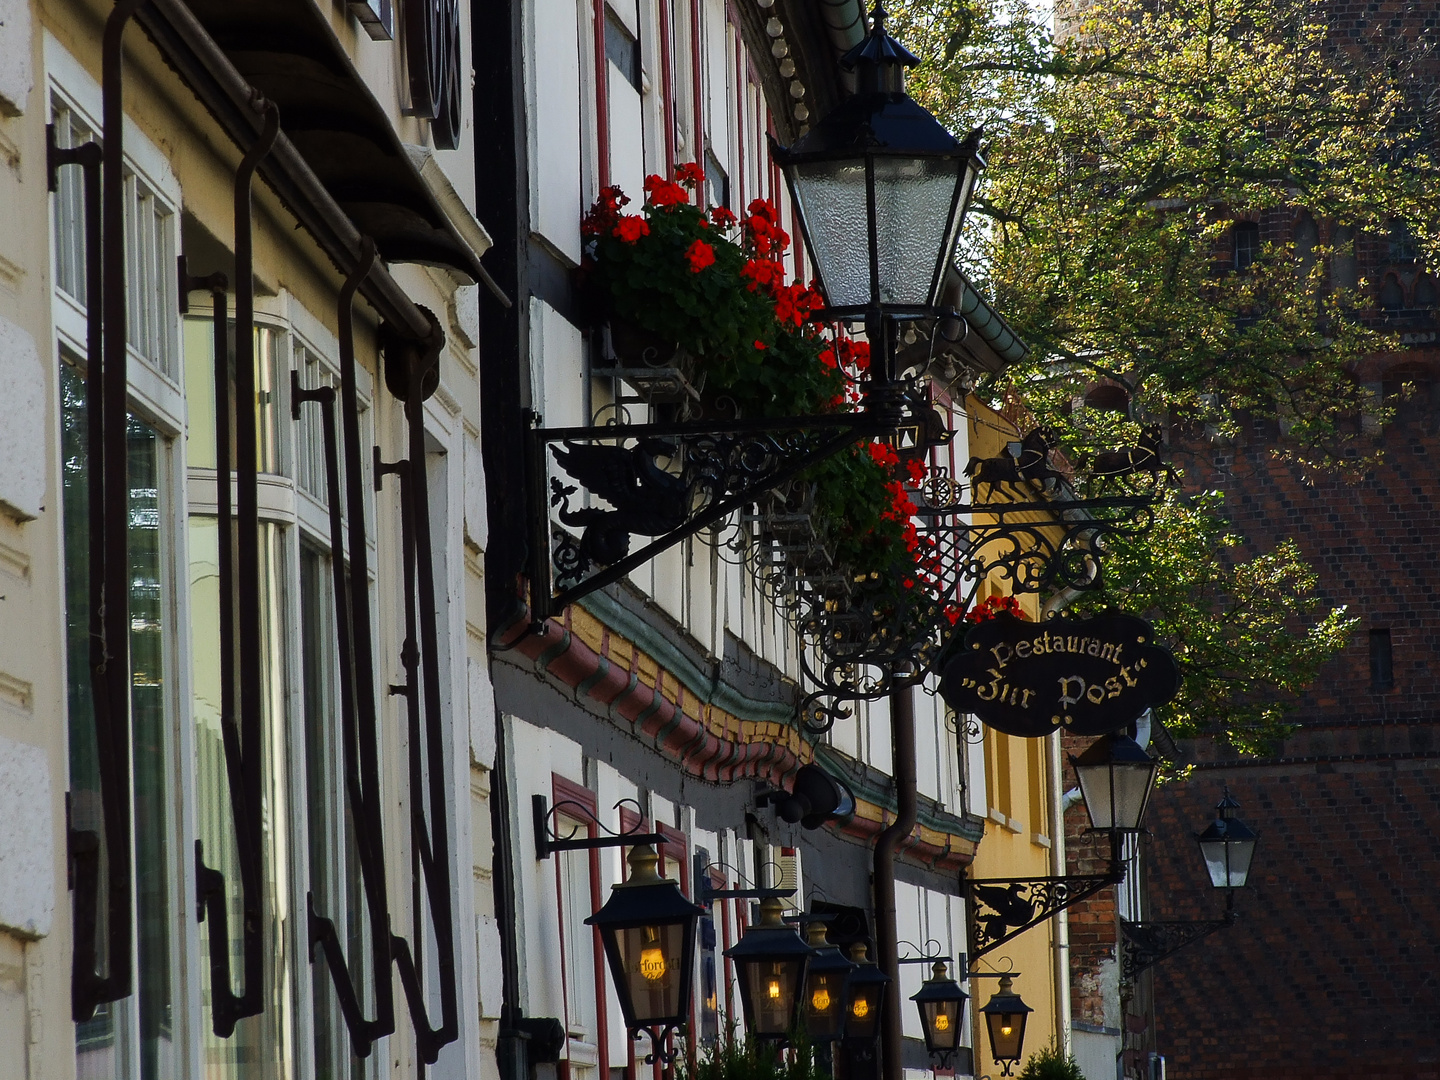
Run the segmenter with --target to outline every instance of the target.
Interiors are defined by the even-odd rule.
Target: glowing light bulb
[[[768,988],[768,997],[772,1000],[778,1000],[781,996],[781,986],[779,980],[773,978],[769,981]]]
[[[657,945],[651,945],[641,951],[639,962],[639,971],[646,980],[653,982],[661,980],[666,975],[666,963],[662,949]]]
[[[857,997],[852,1004],[852,1015],[858,1018],[863,1018],[867,1016],[870,1010],[869,1001],[863,997]]]
[[[950,1019],[947,1013],[941,1012],[935,1016],[934,1027],[936,1031],[947,1031],[950,1026]]]
[[[1013,1031],[1013,1027],[1006,1025],[1002,1025],[1000,1029],[1002,1036],[1009,1037]]]
[[[828,1011],[832,1004],[832,999],[828,990],[822,987],[816,990],[812,996],[812,1008],[818,1012],[824,1012]]]

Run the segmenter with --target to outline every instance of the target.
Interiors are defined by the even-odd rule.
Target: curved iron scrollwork
[[[581,597],[618,580],[669,547],[752,506],[769,490],[788,484],[808,468],[884,425],[862,413],[766,420],[605,426],[556,429],[532,427],[528,460],[531,526],[529,566],[532,618],[538,623]],[[572,483],[549,475],[547,448]],[[656,538],[636,552],[630,549],[634,535]],[[578,538],[551,522],[552,507],[561,525],[580,530]]]
[[[532,815],[537,859],[548,859],[553,852],[631,846],[641,844],[663,844],[666,838],[661,832],[641,832],[642,811],[639,803],[632,799],[623,799],[614,804],[614,810],[629,804],[632,808],[637,822],[632,828],[615,831],[598,818],[586,805],[572,800],[562,800],[551,807],[543,794],[534,794],[532,798]],[[588,822],[604,834],[599,836],[587,836],[576,840],[576,828],[572,828],[564,837],[555,831],[555,823],[561,813]]]
[[[313,894],[308,898],[309,940],[312,963],[318,946],[325,958],[357,1056],[367,1056],[374,1040],[393,1032],[395,1024],[390,968],[398,970],[422,1060],[434,1064],[444,1046],[458,1038],[458,992],[451,886],[451,856],[446,809],[446,764],[434,561],[424,443],[423,402],[434,389],[443,336],[432,314],[430,336],[421,342],[384,338],[386,387],[401,401],[407,428],[407,457],[392,463],[376,461],[374,484],[379,491],[388,475],[398,481],[403,558],[404,636],[400,654],[405,679],[388,690],[404,702],[408,730],[413,941],[392,932],[387,896],[379,774],[378,707],[370,688],[375,685],[374,640],[370,621],[358,401],[353,340],[353,299],[376,263],[374,243],[366,238],[359,263],[342,290],[339,312],[345,499],[340,501],[340,466],[332,387],[301,389],[293,378],[295,420],[303,402],[316,402],[322,407],[336,617],[342,666],[341,733],[345,747],[346,797],[356,826],[358,855],[370,926],[375,1017],[363,1017],[353,976],[332,921],[315,911]],[[439,1024],[432,1022],[421,962],[426,934],[434,938],[440,1006]],[[348,549],[341,533],[348,523]]]
[[[1234,910],[1228,910],[1223,918],[1214,920],[1133,922],[1121,918],[1121,980],[1130,984],[1139,974],[1189,945],[1221,929],[1234,925],[1238,917]]]
[[[803,645],[802,668],[814,690],[801,703],[805,726],[818,734],[849,713],[848,703],[882,697],[898,685],[918,682],[934,669],[949,641],[964,631],[959,616],[974,603],[982,581],[1006,582],[1012,594],[1098,589],[1103,583],[1103,559],[1111,541],[1141,537],[1153,527],[1157,489],[1083,499],[1066,498],[1048,461],[1050,439],[1042,433],[1025,437],[1018,457],[972,460],[969,484],[935,467],[906,491],[915,507],[916,561],[891,573],[855,578],[838,567],[835,576],[846,583],[842,591],[807,590],[795,584],[802,597],[798,622]],[[996,490],[1022,493],[1022,501],[993,501]],[[803,568],[785,568],[772,575],[803,580]],[[1042,497],[1054,485],[1058,497]]]
[[[229,1038],[239,1020],[263,1011],[262,808],[263,708],[257,442],[256,411],[244,404],[255,400],[253,245],[251,189],[257,168],[272,147],[279,130],[279,111],[273,103],[256,101],[255,106],[264,116],[263,130],[241,160],[234,181],[235,257],[235,396],[234,467],[236,507],[231,528],[230,365],[224,338],[225,305],[216,305],[214,376],[216,443],[221,704],[219,720],[223,738],[230,805],[240,881],[243,988],[239,995],[233,992],[226,875],[206,863],[202,840],[195,841],[197,919],[208,922],[212,1027],[216,1037]]]
[[[1093,895],[1102,889],[1123,882],[1126,875],[1119,833],[1112,833],[1110,859],[1106,872],[1100,874],[1009,879],[960,879],[969,908],[970,930],[970,963],[1060,911]]]

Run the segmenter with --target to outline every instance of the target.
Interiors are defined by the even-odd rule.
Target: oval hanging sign
[[[1144,710],[1169,701],[1177,693],[1181,676],[1170,649],[1155,643],[1152,625],[1133,615],[1114,613],[1085,618],[1058,617],[1034,624],[1004,613],[975,625],[965,636],[963,647],[941,670],[940,694],[958,712],[975,714],[990,727],[1020,737],[1042,737],[1061,727],[1081,735],[1101,735],[1115,731],[1134,721]]]

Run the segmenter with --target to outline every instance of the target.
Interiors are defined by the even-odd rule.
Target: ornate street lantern
[[[1002,1066],[1002,1075],[1010,1075],[1014,1064],[1021,1060],[1026,1023],[1032,1009],[1012,990],[1012,975],[1006,974],[1001,976],[997,991],[980,1011],[984,1016],[989,1035],[994,1061]]]
[[[783,904],[777,897],[767,897],[760,902],[760,921],[748,930],[737,944],[726,950],[724,955],[736,963],[744,1014],[749,1032],[760,1039],[783,1040],[796,1028],[807,967],[814,950],[800,938],[796,930],[782,921]]]
[[[799,217],[807,248],[815,262],[831,316],[925,318],[935,315],[964,212],[983,162],[978,150],[980,131],[973,131],[962,143],[905,92],[905,70],[920,61],[885,31],[885,10],[877,2],[869,35],[841,59],[841,66],[856,73],[858,90],[787,148],[772,144],[773,156],[785,174]]]
[[[808,943],[814,952],[809,962],[803,996],[802,1011],[806,1035],[813,1043],[821,1044],[839,1039],[842,1033],[847,1009],[847,984],[857,965],[842,954],[838,947],[829,944],[825,924],[814,920],[807,928]]]
[[[929,1053],[940,1057],[942,1066],[948,1066],[951,1056],[960,1044],[963,1008],[968,996],[948,974],[946,961],[937,961],[933,966],[931,978],[924,982],[919,992],[911,997],[919,1009],[926,1046]]]
[[[859,966],[851,974],[848,983],[844,1038],[847,1043],[873,1043],[878,1033],[883,1010],[884,996],[891,979],[873,962],[869,960],[867,946],[863,943],[855,943],[851,948],[850,958]]]
[[[1130,832],[1139,830],[1159,769],[1159,762],[1152,758],[1132,739],[1121,732],[1100,737],[1080,757],[1070,756],[1093,829],[1114,832]]]
[[[1245,886],[1258,838],[1256,833],[1242,821],[1233,815],[1239,804],[1230,794],[1227,787],[1221,800],[1216,806],[1216,817],[1205,830],[1196,836],[1213,887],[1233,890]]]
[[[598,928],[628,1030],[648,1030],[658,1054],[667,1033],[684,1027],[690,1011],[696,928],[703,909],[685,898],[675,881],[659,877],[657,852],[648,844],[636,844],[628,856],[630,879],[614,887],[604,907],[584,922]]]

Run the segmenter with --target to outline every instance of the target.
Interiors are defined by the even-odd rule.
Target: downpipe
[[[885,994],[881,1030],[882,1051],[881,1058],[882,1080],[903,1080],[902,1028],[899,980],[897,915],[895,881],[895,858],[899,843],[911,833],[917,821],[917,768],[913,684],[907,682],[891,690],[890,701],[894,779],[897,799],[897,817],[877,837],[874,855],[872,884],[878,967],[892,980],[889,992]]]

